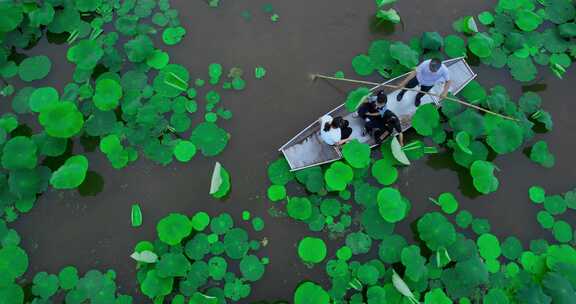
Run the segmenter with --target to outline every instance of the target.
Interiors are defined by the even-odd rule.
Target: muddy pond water
[[[157,221],[171,212],[192,213],[203,210],[213,214],[229,212],[239,224],[243,209],[265,219],[266,229],[252,234],[252,238],[268,238],[269,244],[258,253],[271,259],[263,278],[252,285],[252,294],[243,303],[264,300],[291,300],[294,288],[301,280],[308,279],[327,284],[323,266],[306,268],[297,257],[296,244],[304,236],[312,234],[305,225],[288,219],[271,217],[268,213],[270,205],[265,196],[268,184],[266,166],[278,157],[277,149],[307,125],[344,100],[350,84],[309,80],[309,73],[320,72],[330,74],[340,69],[352,76],[351,58],[366,50],[373,39],[387,38],[405,40],[427,31],[437,31],[443,34],[452,33],[451,23],[461,16],[474,15],[495,5],[496,0],[400,0],[396,6],[404,22],[396,27],[376,28],[373,21],[375,6],[372,0],[293,0],[289,1],[255,0],[222,0],[219,8],[211,8],[203,1],[173,0],[172,5],[180,11],[182,23],[189,33],[181,44],[169,48],[171,60],[187,67],[194,77],[204,77],[208,64],[213,62],[250,69],[260,64],[269,72],[263,80],[249,82],[249,87],[239,94],[223,95],[223,102],[234,114],[234,118],[221,124],[233,136],[225,152],[213,159],[199,157],[187,164],[174,163],[167,167],[158,166],[142,158],[125,170],[114,170],[100,152],[87,153],[90,163],[89,183],[79,191],[65,192],[50,190],[41,197],[36,207],[13,225],[23,238],[23,246],[30,256],[29,277],[39,271],[58,272],[63,266],[76,265],[81,273],[92,268],[116,270],[121,292],[133,295],[136,303],[149,303],[137,286],[135,264],[126,259],[138,241],[155,239]],[[455,168],[449,157],[435,155],[415,162],[412,166],[401,169],[398,187],[411,200],[413,207],[408,219],[397,228],[406,238],[411,236],[409,224],[425,212],[436,208],[427,199],[446,191],[453,192],[463,207],[477,216],[489,219],[494,234],[501,238],[514,234],[524,242],[537,238],[550,238],[550,232],[542,229],[536,221],[537,207],[528,202],[527,189],[533,185],[541,185],[550,193],[562,193],[576,186],[575,102],[573,88],[576,84],[576,74],[570,71],[562,81],[545,71],[536,82],[544,101],[544,108],[552,114],[555,123],[553,132],[538,134],[534,140],[545,139],[556,158],[555,168],[546,169],[534,163],[520,151],[498,158],[495,163],[500,170],[497,175],[502,185],[496,193],[479,197],[471,196],[471,181]],[[505,71],[482,66],[474,66],[479,82],[487,87],[503,84],[515,99],[522,93],[522,86]],[[232,192],[225,201],[216,201],[207,194],[214,160],[220,161],[232,175]],[[44,43],[33,50],[46,53],[45,46],[59,73],[52,73],[45,81],[53,83],[70,80],[73,66],[67,63],[60,47]],[[136,202],[142,206],[145,224],[139,229],[130,228],[130,206]],[[270,2],[280,17],[277,23],[272,23],[260,8]],[[329,244],[329,256],[344,240],[339,239]],[[249,22],[240,16],[245,9],[253,13]],[[73,148],[81,153],[84,148],[77,142]],[[374,75],[372,81],[382,81]],[[574,224],[574,217],[566,219]]]

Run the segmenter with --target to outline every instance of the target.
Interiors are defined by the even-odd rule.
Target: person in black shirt
[[[374,137],[377,142],[381,143],[384,139],[395,131],[399,134],[399,142],[402,147],[403,145],[403,135],[400,121],[397,115],[390,110],[386,110],[383,116],[369,122],[370,128],[374,129]]]

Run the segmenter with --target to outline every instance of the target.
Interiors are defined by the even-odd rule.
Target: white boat
[[[316,120],[279,149],[283,154],[290,166],[291,172],[339,160],[342,158],[341,147],[328,145],[320,139],[320,122]],[[406,73],[372,88],[372,92],[382,89],[387,92],[388,99],[387,108],[393,112],[400,118],[402,130],[404,131],[411,128],[411,118],[416,110],[414,103],[416,92],[407,90],[401,102],[396,102],[396,96],[400,92],[382,85],[396,85],[410,73]],[[449,69],[452,82],[450,92],[455,95],[477,76],[470,67],[464,57],[447,60],[443,62]],[[370,135],[363,135],[364,121],[354,113],[350,113],[343,104],[325,114],[335,117],[340,116],[347,120],[353,130],[351,138],[356,139],[362,143],[368,143],[372,148],[378,145]],[[425,95],[421,100],[421,104],[433,103],[440,107],[442,106],[439,97],[432,95]],[[439,83],[431,89],[430,93],[438,95],[442,93],[444,83]]]

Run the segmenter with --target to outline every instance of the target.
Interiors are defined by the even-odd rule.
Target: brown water
[[[252,235],[253,239],[267,237],[270,243],[258,253],[269,257],[271,262],[262,280],[252,285],[252,294],[245,303],[258,300],[292,299],[292,293],[298,282],[305,279],[326,282],[323,266],[307,269],[298,259],[295,245],[303,236],[311,234],[304,225],[282,218],[271,218],[267,212],[270,205],[264,197],[267,186],[266,167],[278,157],[277,148],[322,114],[342,102],[351,86],[341,83],[311,82],[307,74],[316,72],[331,73],[341,69],[348,75],[353,75],[350,63],[353,56],[366,51],[372,39],[385,38],[406,40],[425,31],[438,31],[443,34],[452,33],[451,24],[457,17],[476,14],[493,6],[497,1],[445,0],[400,0],[397,7],[405,22],[392,33],[391,28],[377,29],[371,26],[376,5],[371,0],[355,1],[343,0],[321,1],[299,0],[283,1],[239,1],[223,0],[220,8],[211,9],[202,1],[172,1],[189,33],[180,45],[168,48],[172,60],[189,68],[193,78],[206,76],[208,63],[218,62],[228,67],[237,65],[251,71],[258,64],[269,70],[265,80],[249,82],[249,88],[240,94],[223,93],[223,104],[234,112],[234,119],[221,123],[233,136],[224,153],[213,159],[198,157],[189,164],[175,164],[162,168],[142,159],[125,170],[112,169],[102,153],[88,153],[91,168],[90,187],[83,188],[83,197],[76,191],[64,192],[52,190],[42,196],[35,208],[13,225],[23,237],[23,244],[31,259],[28,277],[39,271],[58,272],[63,266],[76,265],[82,273],[92,268],[116,270],[121,291],[134,295],[137,303],[149,303],[139,292],[135,275],[135,265],[128,257],[137,241],[155,239],[155,222],[171,212],[193,213],[202,209],[211,213],[230,212],[241,226],[240,212],[246,210],[265,219],[266,229]],[[401,170],[399,188],[413,203],[412,215],[398,228],[405,234],[409,233],[408,224],[425,212],[437,209],[426,199],[445,191],[453,191],[464,209],[470,210],[475,216],[489,219],[494,233],[500,237],[515,235],[526,241],[537,238],[550,238],[550,233],[541,229],[534,219],[538,208],[527,201],[528,186],[539,184],[552,193],[565,192],[573,187],[576,174],[573,158],[575,147],[572,133],[576,125],[571,113],[575,108],[570,88],[576,84],[576,75],[570,71],[564,80],[557,80],[547,72],[536,82],[548,85],[542,93],[545,107],[554,117],[555,127],[553,132],[536,136],[546,139],[558,161],[553,169],[545,169],[533,163],[521,152],[498,158],[500,189],[495,194],[473,198],[467,197],[471,182],[456,171],[446,157],[436,156],[419,161],[410,167]],[[217,159],[231,172],[233,189],[225,203],[211,199],[208,194],[210,172]],[[32,53],[50,53],[56,73],[52,72],[45,83],[54,84],[69,80],[72,67],[63,56],[63,47],[41,43]],[[473,67],[484,85],[504,84],[516,99],[521,93],[521,86],[510,79],[508,72],[482,67]],[[130,205],[137,202],[143,207],[144,226],[137,229],[130,228]],[[281,17],[278,23],[270,22],[260,8],[270,2]],[[240,15],[245,9],[253,13],[252,21],[247,22]],[[74,151],[83,152],[81,145],[75,144]]]

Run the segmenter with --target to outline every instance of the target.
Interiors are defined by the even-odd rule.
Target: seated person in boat
[[[322,139],[326,144],[331,145],[341,145],[345,143],[351,139],[350,136],[352,133],[352,129],[347,121],[341,117],[335,117],[333,118],[329,115],[325,115],[320,119],[321,127],[320,133]]]
[[[383,140],[395,131],[399,134],[399,142],[402,147],[403,145],[403,135],[400,120],[396,114],[391,111],[386,109],[381,117],[372,120],[366,124],[366,128],[369,132],[373,132],[373,136],[378,143],[382,142]]]
[[[422,92],[428,92],[438,83],[443,81],[444,85],[443,92],[440,94],[442,99],[446,98],[451,82],[449,69],[438,59],[434,58],[422,62],[416,69],[417,70],[411,72],[399,85],[400,89],[405,87],[412,89],[419,85],[420,85],[420,92],[416,95],[415,106],[417,107],[421,104],[421,99],[425,94]],[[406,91],[404,88],[397,96],[397,101],[401,101]]]
[[[382,116],[386,109],[387,97],[384,91],[379,91],[379,92],[366,98],[366,101],[361,104],[358,108],[357,113],[360,118],[364,119],[367,124],[371,120],[378,118]]]

